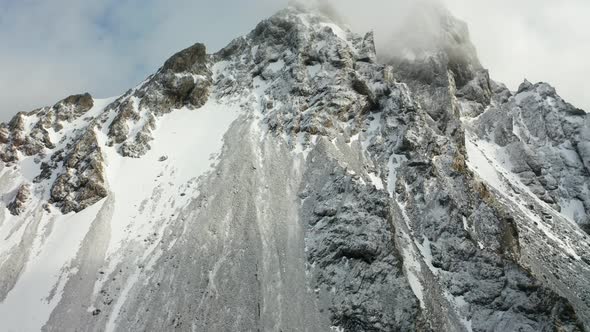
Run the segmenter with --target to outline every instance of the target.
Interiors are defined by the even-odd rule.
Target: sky
[[[50,105],[71,94],[88,92],[98,99],[120,95],[157,70],[170,55],[197,42],[205,42],[210,52],[220,49],[234,38],[247,33],[260,21],[287,5],[288,0],[175,0],[171,1],[155,0],[0,0],[0,120],[5,121],[18,111],[28,111],[38,107]],[[493,0],[442,0],[454,15],[467,22],[482,64],[490,70],[492,78],[505,83],[513,90],[524,80],[550,82],[566,100],[586,110],[590,110],[590,93],[586,93],[590,74],[590,24],[586,23],[590,10],[590,1],[584,0]],[[353,29],[360,33],[375,30],[378,43],[388,38],[397,22],[409,14],[407,8],[413,0],[329,0]]]

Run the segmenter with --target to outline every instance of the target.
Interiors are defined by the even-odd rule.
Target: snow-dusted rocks
[[[11,214],[15,215],[19,215],[25,210],[27,201],[29,200],[31,195],[30,188],[29,184],[23,184],[19,186],[15,196],[13,200],[9,203],[7,207]]]
[[[331,299],[332,303],[330,310],[333,322],[346,331],[373,330],[413,330],[422,324],[426,317],[420,317],[419,304],[413,293],[409,283],[403,274],[403,260],[395,247],[395,228],[390,221],[394,217],[389,204],[389,197],[386,191],[377,189],[375,185],[357,180],[324,150],[334,149],[332,145],[324,141],[310,154],[307,167],[311,170],[305,174],[301,216],[306,225],[306,237],[307,259],[311,265],[308,270],[318,297]]]
[[[65,123],[69,123],[76,119],[93,107],[93,100],[89,94],[69,96],[52,107],[43,108],[27,113],[19,113],[7,124],[4,123],[0,125],[0,157],[4,162],[8,163],[20,160],[19,156],[32,156],[42,153],[47,149],[54,149],[56,142],[52,142],[48,129],[58,133],[63,127]]]
[[[497,156],[507,170],[516,175],[535,195],[571,220],[581,225],[586,231],[590,231],[590,221],[588,211],[590,211],[590,170],[587,166],[588,154],[587,147],[589,143],[587,135],[590,122],[590,116],[562,100],[551,86],[545,83],[532,84],[526,80],[513,95],[506,91],[501,94],[501,99],[495,98],[494,103],[480,116],[470,123],[476,136],[494,144]]]
[[[94,204],[103,198],[107,196],[106,180],[105,173],[105,167],[101,149],[98,142],[96,134],[93,130],[88,130],[81,136],[63,162],[63,169],[62,173],[58,175],[51,189],[50,193],[51,197],[50,202],[61,208],[63,213],[78,212]]]
[[[155,118],[179,108],[197,109],[205,104],[209,96],[212,82],[211,81],[210,63],[204,45],[198,43],[172,56],[157,73],[151,76],[139,87],[130,91],[114,104],[109,106],[116,115],[109,126],[109,145],[118,145],[120,153],[125,156],[137,158],[143,156],[150,148],[150,142],[152,138],[152,132],[155,128]],[[107,121],[103,115],[102,122]]]
[[[435,11],[440,30],[431,49],[413,49],[379,64],[372,34],[357,35],[321,15],[291,7],[258,24],[253,31],[212,55],[199,43],[172,56],[157,73],[116,99],[98,100],[83,96],[69,98],[58,106],[16,116],[12,122],[0,128],[1,159],[0,186],[6,193],[0,203],[0,283],[0,320],[8,330],[67,330],[116,331],[138,330],[483,331],[580,331],[590,322],[589,241],[572,216],[587,216],[588,119],[584,114],[562,101],[549,86],[525,84],[516,95],[492,80],[479,63],[464,24],[443,11]]]

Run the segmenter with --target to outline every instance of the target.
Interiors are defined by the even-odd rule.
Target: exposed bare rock
[[[377,60],[375,44],[374,37],[374,32],[370,32],[366,34],[362,40],[359,52],[357,57],[358,61],[361,61],[373,63]]]
[[[164,65],[135,95],[142,99],[138,108],[142,109],[146,108],[151,110],[156,114],[167,113],[176,108],[186,107],[193,109],[201,107],[207,101],[210,91],[211,83],[211,73],[208,67],[209,61],[204,44],[198,43],[172,56]]]
[[[156,118],[174,110],[185,107],[192,110],[199,108],[208,100],[211,90],[212,80],[209,68],[210,61],[203,44],[198,43],[172,56],[157,73],[151,76],[138,88],[128,92],[108,107],[108,111],[101,118],[103,123],[107,121],[109,112],[115,112],[116,115],[108,125],[109,145],[118,145],[117,149],[120,154],[126,157],[138,158],[144,155],[150,148],[149,142],[153,139],[151,132],[156,128]]]
[[[25,156],[31,156],[39,154],[46,150],[50,150],[55,148],[57,142],[52,142],[50,138],[48,130],[52,130],[58,133],[63,127],[64,123],[68,123],[78,118],[89,111],[95,103],[89,93],[79,95],[72,95],[57,103],[52,107],[41,108],[28,113],[21,112],[14,116],[12,120],[7,124],[0,124],[0,159],[5,162],[13,162],[18,160],[18,152]]]
[[[418,329],[422,319],[419,304],[403,274],[403,260],[395,247],[395,230],[390,221],[394,217],[388,205],[388,196],[385,192],[377,190],[370,185],[361,185],[333,160],[326,156],[320,147],[313,154],[309,166],[310,171],[305,179],[303,191],[310,194],[305,199],[301,213],[307,225],[307,237],[306,241],[307,257],[310,267],[308,272],[317,285],[318,295],[332,298],[329,308],[334,326],[339,326],[348,331],[366,331],[373,330],[396,331],[410,331]],[[334,294],[328,294],[331,289],[341,289]]]
[[[64,170],[57,178],[51,189],[51,202],[60,207],[63,213],[78,212],[95,203],[107,195],[106,181],[104,171],[104,165],[101,150],[97,141],[96,135],[93,130],[88,130],[78,141],[64,160]]]
[[[505,98],[503,94],[501,99],[497,98],[492,106],[471,124],[473,132],[481,139],[495,143],[506,156],[510,166],[509,171],[517,175],[520,179],[535,195],[558,211],[562,211],[590,233],[590,171],[585,162],[588,157],[585,147],[590,144],[590,116],[571,105],[558,96],[554,88],[544,82],[535,84],[525,81],[515,94]]]
[[[127,157],[138,158],[144,155],[150,148],[149,142],[153,140],[152,132],[155,128],[155,118],[152,114],[148,115],[147,122],[141,128],[138,132],[133,140],[127,141],[120,147],[119,151],[122,155]]]
[[[201,43],[197,43],[192,46],[181,51],[175,54],[165,62],[162,68],[163,71],[170,71],[173,73],[179,73],[188,72],[195,73],[207,71],[207,62],[208,58],[205,45]]]
[[[118,113],[112,122],[109,128],[109,136],[113,143],[118,144],[123,143],[127,139],[129,132],[129,128],[128,121],[139,121],[139,114],[134,110],[133,99],[127,99],[119,106]]]
[[[30,184],[22,184],[18,189],[16,194],[13,200],[9,203],[8,208],[11,214],[16,216],[21,214],[24,210],[29,199],[31,195],[30,188]]]
[[[53,107],[55,114],[57,122],[70,121],[75,119],[84,114],[93,107],[94,103],[93,99],[89,93],[78,95],[74,95],[70,96],[59,102]]]

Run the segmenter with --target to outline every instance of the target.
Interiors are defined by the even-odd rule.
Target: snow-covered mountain
[[[372,32],[360,37],[323,15],[291,7],[258,24],[253,31],[214,54],[207,54],[204,45],[198,43],[174,55],[156,73],[118,98],[99,100],[87,94],[71,96],[50,107],[19,114],[0,128],[0,189],[0,330],[5,331],[476,331],[581,331],[590,329],[590,167],[590,116],[562,100],[548,84],[524,82],[516,93],[493,81],[478,60],[465,25],[445,11],[439,12],[441,35],[430,49],[407,49],[377,60]]]

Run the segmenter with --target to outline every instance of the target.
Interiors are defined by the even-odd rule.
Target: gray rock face
[[[332,48],[329,34],[308,35],[299,31],[305,27],[296,23],[297,18],[288,15],[276,17],[258,26],[252,39],[262,36],[263,46],[252,46],[241,40],[220,53],[246,56],[264,48],[266,56],[254,57],[255,68],[252,76],[260,75],[263,87],[269,81],[265,94],[270,100],[281,101],[265,114],[270,130],[289,134],[318,135],[336,139],[343,134],[352,136],[367,129],[368,123],[377,122],[381,132],[374,132],[367,137],[368,156],[380,174],[397,173],[398,181],[389,186],[402,188],[391,194],[397,199],[388,203],[394,211],[403,206],[403,213],[391,213],[393,223],[408,228],[414,248],[423,248],[420,252],[424,258],[429,251],[433,257],[424,266],[424,291],[429,297],[424,306],[427,325],[434,329],[453,330],[465,328],[465,320],[473,330],[531,330],[544,329],[556,324],[575,330],[581,328],[571,304],[540,283],[518,264],[520,247],[517,225],[501,205],[496,203],[483,185],[475,180],[465,164],[465,149],[457,97],[470,102],[490,104],[492,97],[492,85],[486,72],[478,68],[478,62],[466,67],[456,65],[461,54],[438,53],[434,67],[421,67],[426,79],[412,74],[397,76],[411,78],[409,89],[388,80],[389,67],[365,64],[355,56],[358,52],[341,50],[342,45],[335,41],[336,52],[310,52],[305,43],[321,40]],[[337,208],[347,200],[338,193],[350,194],[356,191],[352,186],[345,190],[329,183],[311,192],[332,191],[325,196],[334,199],[323,202],[321,196],[313,198],[320,203],[303,208],[310,217],[308,259],[321,265],[322,272],[315,276],[323,287],[346,284],[347,280],[339,277],[340,257],[361,265],[379,259],[379,240],[372,240],[370,246],[361,240],[370,234],[371,224],[361,224],[364,233],[351,239],[352,224],[342,233],[337,232],[350,221]],[[380,325],[384,330],[411,329],[410,325],[402,325],[392,317],[403,317],[399,312],[388,310],[393,316],[382,315],[375,321],[367,321],[362,313],[387,305],[394,305],[395,299],[376,304],[360,300],[351,303],[337,298],[331,310],[333,323],[353,329],[368,330]],[[327,84],[321,75],[311,77],[301,70],[270,72],[267,68],[278,61],[293,69],[319,65],[323,68],[330,66],[346,74],[335,78],[342,83],[321,94],[321,99],[307,93]],[[240,91],[242,80],[225,80],[221,77],[223,90]],[[440,105],[444,99],[444,108],[437,122],[432,121],[431,105]],[[286,46],[295,50],[306,62],[298,63],[282,49]],[[397,169],[389,169],[388,162],[393,154],[403,161]],[[380,298],[371,295],[371,290],[358,290],[352,298]],[[298,83],[297,94],[285,94],[294,79]],[[238,77],[247,77],[246,66],[237,66]],[[406,313],[417,312],[412,307],[396,306]],[[363,209],[347,206],[354,214],[363,215]],[[533,320],[523,308],[528,308],[537,315]],[[281,42],[274,35],[284,35],[289,42]],[[412,102],[411,93],[418,93],[418,102]],[[322,230],[322,236],[314,240],[318,228]],[[472,226],[463,228],[463,218]],[[404,213],[411,221],[400,221]],[[434,82],[439,82],[441,87],[432,89]],[[328,54],[340,54],[339,58],[333,59]],[[416,320],[412,328],[422,325]],[[267,64],[259,58],[272,60]],[[540,297],[549,302],[539,302]]]
[[[463,22],[453,17],[447,10],[437,5],[432,7],[416,6],[416,19],[407,27],[408,31],[419,31],[425,28],[424,36],[414,33],[401,32],[400,40],[407,38],[418,38],[400,43],[400,48],[404,45],[411,45],[404,48],[382,56],[385,62],[393,66],[394,77],[400,81],[406,83],[412,91],[414,98],[438,125],[438,129],[444,132],[448,136],[452,136],[458,139],[462,137],[461,124],[457,122],[458,110],[454,101],[455,95],[468,94],[473,99],[485,101],[490,98],[486,81],[488,75],[479,62],[475,48],[470,40],[467,25]],[[433,26],[436,31],[427,31]]]
[[[425,277],[423,294],[428,316],[435,330],[456,330],[467,326],[475,330],[487,331],[500,330],[538,330],[557,324],[576,330],[580,327],[574,312],[568,303],[540,284],[524,269],[518,266],[520,248],[518,228],[514,220],[487,190],[485,185],[478,182],[465,164],[464,142],[441,134],[439,124],[431,121],[429,114],[419,107],[411,112],[402,112],[396,107],[382,110],[380,137],[374,137],[372,143],[367,147],[376,160],[387,160],[387,156],[393,156],[388,167],[381,161],[382,174],[389,173],[390,187],[403,217],[397,220],[396,229],[406,229],[420,255],[425,258],[421,270]],[[456,308],[456,317],[444,311],[448,308]],[[535,311],[534,320],[528,315]],[[402,161],[399,167],[390,166]],[[552,299],[543,303],[538,299]],[[459,123],[458,117],[451,120]],[[405,247],[402,252],[412,250]],[[522,311],[525,306],[530,312]]]
[[[395,231],[391,221],[393,217],[387,193],[367,184],[361,184],[334,160],[326,160],[321,147],[309,157],[311,161],[307,166],[309,170],[303,190],[302,219],[307,223],[306,240],[308,267],[318,296],[330,299],[329,309],[333,324],[348,331],[397,330],[416,330],[421,323],[419,305],[403,273],[402,260],[395,247],[394,236]]]
[[[144,107],[160,109],[160,112],[168,112],[166,105],[170,108],[180,108],[185,106],[191,108],[198,108],[202,106],[208,98],[211,81],[211,74],[208,67],[209,61],[204,44],[198,43],[172,56],[154,76],[146,86],[139,91],[139,97],[143,99],[140,108]],[[145,92],[145,96],[141,95]]]
[[[587,217],[590,140],[587,115],[561,100],[549,85],[524,83],[515,95],[491,79],[479,63],[465,26],[445,11],[435,12],[441,31],[433,49],[415,48],[411,57],[392,56],[384,65],[377,61],[373,35],[358,36],[321,15],[289,8],[258,24],[252,32],[210,56],[199,43],[172,56],[157,73],[116,100],[106,103],[83,96],[68,98],[54,107],[18,115],[0,130],[0,149],[5,166],[0,173],[0,187],[14,194],[1,201],[14,216],[0,215],[0,234],[9,241],[0,250],[0,317],[4,317],[13,295],[25,294],[17,303],[47,299],[47,316],[34,327],[48,331],[158,330],[369,331],[584,331],[590,323],[590,241],[573,219],[583,226]],[[223,147],[209,158],[197,150],[190,156],[173,146],[166,152],[152,142],[179,136],[178,145],[198,146],[179,116],[191,112],[222,112],[223,108],[240,110],[223,136]],[[30,248],[51,248],[53,230],[67,224],[80,233],[67,259],[47,293],[17,293],[30,277],[25,273],[48,268],[33,258]],[[47,203],[57,206],[67,217],[54,213]],[[201,158],[210,168],[197,172]],[[137,177],[122,187],[123,176]],[[577,220],[563,211],[578,211]],[[116,173],[131,165],[131,173]]]
[[[518,175],[521,181],[537,196],[556,210],[561,211],[588,232],[590,225],[589,213],[590,209],[590,177],[587,147],[589,143],[587,134],[590,129],[590,116],[562,100],[556,93],[555,89],[545,83],[532,84],[525,80],[514,95],[505,90],[494,102],[490,108],[472,123],[476,135],[482,139],[489,140],[497,145],[510,163],[509,170]],[[504,96],[509,96],[506,100]]]
[[[128,137],[130,129],[126,121],[138,121],[140,118],[139,114],[134,110],[134,106],[132,100],[125,100],[119,107],[118,113],[113,120],[109,128],[109,135],[112,139],[112,142],[116,144],[120,144],[124,142]]]

